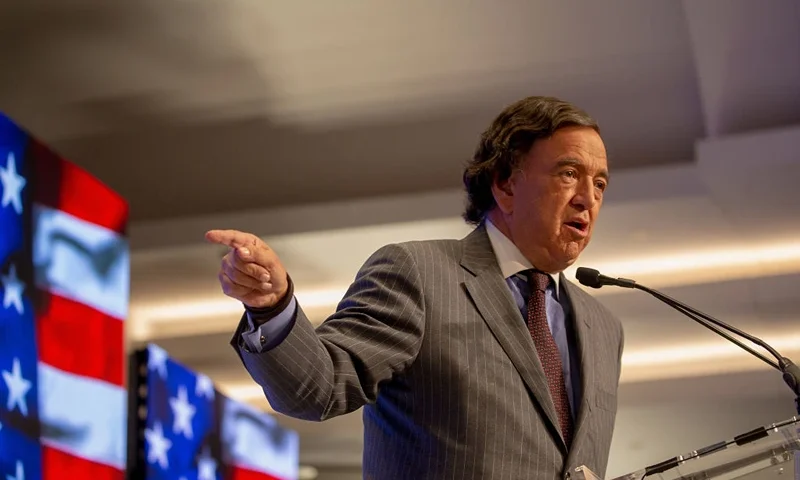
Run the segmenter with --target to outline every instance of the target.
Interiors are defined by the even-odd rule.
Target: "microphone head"
[[[596,288],[600,288],[604,285],[601,279],[601,275],[599,271],[594,269],[583,267],[579,267],[576,272],[576,277],[579,282],[583,285],[589,287]]]

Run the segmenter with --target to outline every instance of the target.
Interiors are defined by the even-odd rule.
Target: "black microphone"
[[[614,278],[603,275],[595,269],[581,267],[576,270],[576,278],[583,285],[588,287],[597,288],[607,285],[636,289],[650,294],[695,321],[743,349],[782,373],[785,382],[796,396],[795,401],[796,410],[800,415],[800,368],[793,362],[779,353],[771,346],[762,340],[708,315],[660,292],[637,283],[633,280],[622,278]],[[778,360],[776,362],[766,357],[720,329],[729,331],[763,348]]]
[[[605,285],[617,286],[627,288],[636,288],[636,282],[632,280],[623,278],[614,278],[603,275],[597,270],[583,267],[577,268],[576,277],[580,283],[586,286],[594,288],[600,288]]]

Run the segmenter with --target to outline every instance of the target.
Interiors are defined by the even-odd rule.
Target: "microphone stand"
[[[734,327],[707,315],[693,308],[688,306],[677,300],[662,293],[644,286],[637,284],[634,288],[648,293],[659,299],[663,302],[709,329],[719,335],[740,347],[766,363],[775,369],[781,370],[780,365],[773,360],[766,357],[759,352],[753,349],[732,336],[719,329],[721,328],[728,330],[756,344],[762,345],[764,342],[757,338],[745,333]],[[765,347],[769,351],[772,347]]]
[[[683,303],[656,290],[639,284],[633,280],[624,278],[613,278],[601,274],[596,270],[584,267],[580,267],[575,274],[580,283],[586,286],[594,288],[600,288],[604,285],[610,285],[641,290],[653,296],[748,352],[782,373],[783,379],[795,395],[795,409],[800,416],[800,367],[762,340]],[[777,359],[777,363],[729,335],[721,330],[726,330],[762,347]]]
[[[795,394],[795,405],[796,411],[800,416],[800,368],[789,359],[783,356],[771,346],[762,340],[683,303],[663,293],[645,286],[637,284],[634,280],[623,278],[612,278],[600,274],[597,270],[582,267],[577,270],[577,278],[581,284],[594,288],[600,288],[605,285],[610,285],[641,290],[653,296],[688,317],[743,349],[782,373],[785,382]],[[642,478],[664,472],[678,466],[691,458],[701,457],[727,447],[728,442],[722,442],[700,450],[693,452],[687,456],[678,456],[660,463],[648,466],[642,472]],[[767,429],[763,426],[736,437],[733,442],[740,446],[767,436]],[[724,329],[762,347],[772,355],[778,362],[773,361],[727,333]]]
[[[634,282],[632,288],[640,290],[652,295],[668,305],[745,350],[782,373],[785,382],[795,395],[795,411],[800,415],[800,368],[788,358],[783,356],[775,349],[764,341],[737,328],[700,311],[660,292]],[[778,360],[777,363],[761,354],[718,328],[727,330],[748,340],[753,343],[762,347]]]

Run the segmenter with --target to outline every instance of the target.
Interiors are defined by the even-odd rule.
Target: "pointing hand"
[[[212,243],[228,246],[232,249],[223,257],[218,277],[224,294],[240,301],[245,305],[252,308],[272,307],[281,301],[288,291],[287,273],[274,251],[258,237],[252,234],[234,230],[209,230],[204,237]]]

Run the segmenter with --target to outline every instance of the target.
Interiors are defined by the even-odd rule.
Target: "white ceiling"
[[[439,2],[350,1],[343,3],[234,0],[222,2],[146,1],[120,5],[94,0],[40,3],[3,5],[0,50],[10,68],[0,79],[0,109],[130,199],[133,219],[142,220],[430,191],[458,187],[461,164],[469,157],[479,133],[502,106],[525,95],[547,93],[574,101],[600,119],[614,164],[620,168],[691,160],[693,141],[704,132],[690,38],[680,3],[627,1],[600,8],[580,4],[513,1]]]
[[[613,180],[594,240],[580,262],[611,274],[634,277],[781,345],[783,352],[799,361],[800,201],[795,186],[800,170],[800,4],[791,1],[719,0],[670,2],[623,0],[595,5],[577,1],[390,2],[370,0],[335,2],[250,0],[105,2],[36,0],[0,4],[0,109],[130,199],[132,260],[130,342],[154,340],[190,366],[206,372],[231,391],[252,399],[255,390],[227,342],[241,309],[221,295],[214,280],[221,251],[202,243],[207,228],[239,228],[262,235],[282,256],[305,304],[319,300],[311,315],[321,321],[367,256],[382,244],[412,239],[464,236],[468,228],[457,218],[464,200],[459,189],[460,172],[481,131],[504,104],[529,94],[551,94],[576,102],[599,119],[611,157]],[[651,439],[640,432],[666,427],[659,419],[687,411],[677,400],[705,402],[698,412],[738,415],[742,426],[761,420],[789,398],[779,379],[744,354],[719,349],[725,343],[642,293],[604,289],[592,292],[624,320],[627,342],[618,451],[634,451],[637,462],[672,449],[672,444],[641,450]],[[354,468],[360,459],[360,418],[353,415],[320,425],[281,419],[303,434],[303,461]],[[153,321],[154,307],[184,308],[197,303],[207,313]],[[682,364],[673,355],[696,345],[708,345]],[[704,430],[709,435],[734,433],[721,428]]]
[[[498,102],[509,101],[532,89],[582,97],[575,101],[596,103],[602,100],[582,89],[589,81],[594,89],[645,98],[662,88],[689,96],[696,87],[692,80],[691,43],[680,3],[625,0],[602,6],[591,6],[575,0],[551,3],[516,0],[471,2],[469,8],[454,0],[397,2],[368,0],[351,0],[341,3],[256,1],[252,0],[145,2],[120,7],[96,0],[82,0],[65,4],[45,2],[6,5],[8,34],[20,42],[13,49],[21,54],[25,48],[35,48],[44,61],[19,65],[11,73],[29,81],[16,87],[39,95],[18,95],[4,99],[13,112],[17,104],[28,106],[19,116],[53,124],[53,132],[36,129],[49,138],[80,132],[115,129],[117,125],[70,117],[89,103],[130,96],[154,101],[141,107],[157,109],[160,114],[193,114],[184,120],[207,120],[218,114],[229,120],[229,108],[251,103],[247,114],[267,115],[275,121],[329,127],[330,120],[365,123],[364,113],[376,114],[383,121],[402,115],[463,106],[465,99],[476,99],[494,110]],[[59,21],[55,31],[42,32],[28,24],[10,25],[13,20]],[[36,117],[42,107],[72,122],[59,122]],[[43,90],[57,81],[62,88]],[[27,77],[28,70],[40,75]]]

